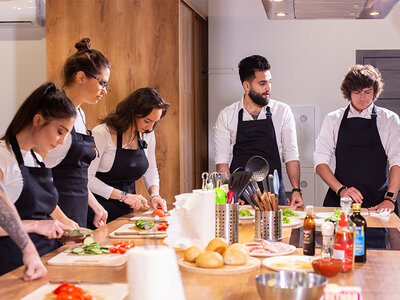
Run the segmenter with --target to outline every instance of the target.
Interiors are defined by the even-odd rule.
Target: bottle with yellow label
[[[354,237],[355,241],[354,244],[355,250],[354,248],[355,256],[355,262],[365,263],[366,261],[366,237],[365,237],[367,226],[366,220],[364,218],[360,213],[361,209],[361,204],[359,203],[353,203],[353,213],[350,217],[351,221],[355,224],[355,232]]]

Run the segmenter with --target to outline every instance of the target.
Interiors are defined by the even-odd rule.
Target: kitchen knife
[[[269,190],[273,195],[276,192],[274,186],[273,182],[274,180],[274,176],[271,174],[269,174],[268,177]]]

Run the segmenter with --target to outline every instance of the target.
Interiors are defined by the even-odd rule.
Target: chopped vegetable
[[[333,209],[334,215],[332,215],[332,216],[325,219],[325,221],[332,219],[332,220],[339,221],[341,216],[341,210],[339,209]]]
[[[110,251],[108,247],[104,246],[99,243],[94,242],[94,241],[93,238],[87,239],[90,237],[87,237],[81,246],[73,247],[75,248],[65,250],[64,252],[69,253],[77,254],[78,255],[91,254],[95,255],[106,254],[110,253]],[[93,241],[93,242],[89,244],[90,241]]]
[[[118,253],[122,254],[126,253],[127,250],[132,248],[136,246],[135,245],[134,241],[125,241],[123,242],[115,242],[113,243],[113,247],[110,247],[110,252],[113,253]]]
[[[90,300],[93,298],[92,297],[88,292],[84,290],[80,287],[76,285],[68,283],[64,283],[57,287],[53,292],[53,294],[57,295],[57,300],[72,299],[72,300],[79,299],[86,300]]]
[[[93,238],[94,237],[89,236],[87,237],[83,240],[83,245],[86,246],[87,246],[95,242]]]
[[[289,217],[285,216],[283,216],[282,221],[283,224],[289,224],[291,221]]]
[[[282,215],[288,217],[297,217],[301,216],[299,214],[295,212],[290,209],[285,209],[282,211]]]
[[[153,211],[153,216],[165,217],[165,214],[163,210],[161,209],[157,209]]]
[[[163,231],[167,230],[167,229],[169,225],[167,222],[163,222],[165,223],[160,223],[157,228],[158,231]]]
[[[149,229],[153,227],[154,227],[154,221],[152,220],[140,219],[135,222],[135,226],[139,229]]]
[[[74,229],[74,230],[70,232],[69,237],[75,237],[89,235],[93,233],[93,231],[89,229]]]
[[[240,209],[239,212],[239,217],[247,217],[254,216],[249,210],[245,209]]]

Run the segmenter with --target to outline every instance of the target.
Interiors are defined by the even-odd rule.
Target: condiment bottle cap
[[[334,229],[334,225],[333,223],[329,221],[326,221],[322,224],[321,229],[322,235],[333,235]]]
[[[343,211],[341,214],[341,217],[339,221],[339,226],[342,227],[347,227],[348,225],[348,220],[347,222],[346,217]]]

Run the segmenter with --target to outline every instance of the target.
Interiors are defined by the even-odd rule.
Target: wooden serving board
[[[259,268],[261,264],[258,259],[253,257],[249,257],[248,262],[244,265],[235,266],[229,265],[224,265],[219,268],[201,268],[196,266],[195,263],[190,263],[186,261],[182,258],[178,261],[180,268],[185,271],[200,273],[204,274],[219,275],[237,274],[249,272],[255,270]]]
[[[108,254],[92,255],[90,254],[80,255],[69,253],[62,252],[50,259],[47,263],[50,265],[59,265],[82,266],[120,266],[124,265],[127,261],[127,253],[123,254]]]
[[[108,284],[83,283],[78,285],[83,289],[87,291],[93,296],[93,300],[121,300],[125,298],[128,294],[128,288],[127,284],[112,283]],[[51,293],[61,284],[53,284],[47,283],[34,291],[20,300],[29,300],[48,299],[45,298],[47,294]]]
[[[135,216],[131,218],[130,217],[130,221],[137,221],[138,219],[142,219],[151,220],[155,221],[155,217],[153,215],[153,209],[151,209],[139,215]],[[166,216],[166,217],[162,217],[159,217],[158,221],[167,221],[167,219],[165,218],[168,216],[169,216],[169,212],[166,212]]]
[[[121,239],[122,238],[163,238],[167,237],[167,233],[163,231],[155,231],[154,227],[150,230],[148,232],[144,231],[139,231],[131,228],[135,228],[135,224],[131,223],[127,223],[129,224],[125,224],[116,230],[110,233],[108,237]],[[156,224],[155,227],[157,226]]]

